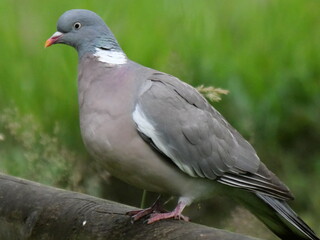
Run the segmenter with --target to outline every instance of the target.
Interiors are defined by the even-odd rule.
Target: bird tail
[[[250,196],[242,197],[238,195],[240,201],[258,218],[272,231],[276,234],[279,238],[287,240],[320,240],[309,226],[292,210],[285,200],[280,200],[270,196],[260,193],[255,193],[253,194],[248,192]]]

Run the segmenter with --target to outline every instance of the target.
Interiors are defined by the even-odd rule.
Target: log
[[[132,223],[130,217],[125,213],[136,208],[83,194],[60,189],[0,173],[0,240],[7,240],[19,239],[38,240],[42,239],[51,240],[62,240],[66,239],[71,240],[98,240],[102,239],[115,240],[135,240],[148,239],[152,240],[173,239],[195,240],[199,239],[204,240],[208,239],[231,240],[252,240],[254,239],[246,236],[204,226],[197,224],[175,220],[168,220],[157,222],[153,224],[147,224],[142,220]]]

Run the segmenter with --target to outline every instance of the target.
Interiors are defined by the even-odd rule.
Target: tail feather
[[[315,234],[313,230],[292,210],[285,200],[281,200],[261,193],[249,193],[248,191],[248,195],[240,196],[240,201],[254,214],[272,231],[280,238],[286,240],[320,240]]]
[[[301,237],[296,239],[304,239],[319,240],[319,239],[315,234],[311,228],[295,213],[285,201],[276,199],[272,197],[263,194],[257,193],[255,194],[271,207],[280,215],[282,219],[289,223],[290,224],[286,226],[292,231],[295,232],[299,235],[301,235]]]

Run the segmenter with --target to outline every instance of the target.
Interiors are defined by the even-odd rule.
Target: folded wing
[[[218,181],[224,184],[231,186],[264,193],[282,199],[290,199],[292,196],[287,187],[270,171],[260,161],[254,149],[202,96],[191,86],[170,75],[158,72],[154,72],[146,81],[142,88],[133,113],[133,118],[142,137],[152,145],[152,146],[172,160],[179,168],[187,174],[193,177],[200,177]]]

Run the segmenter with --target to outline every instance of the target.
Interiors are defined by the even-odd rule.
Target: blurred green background
[[[79,0],[75,3],[68,1],[0,0],[0,171],[17,176],[64,188],[83,192],[137,206],[140,204],[141,191],[126,185],[110,177],[107,172],[99,169],[85,151],[79,131],[77,96],[77,54],[72,48],[64,46],[54,46],[44,50],[44,41],[55,32],[57,19],[64,11],[74,8],[85,8],[97,12],[106,22],[115,34],[121,46],[130,58],[146,66],[170,73],[195,86],[202,84],[228,89],[230,93],[219,102],[213,104],[226,118],[237,129],[252,143],[261,159],[289,186],[297,199],[290,205],[320,234],[320,108],[320,1],[312,0],[196,0],[162,0],[120,0]],[[262,225],[243,209],[232,207],[234,202],[218,197],[190,208],[185,213],[197,222],[270,239],[275,239]],[[148,194],[149,203],[156,195]]]

